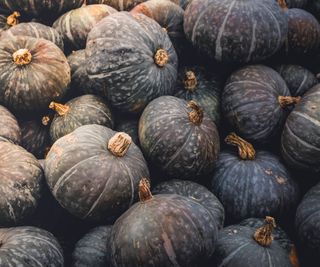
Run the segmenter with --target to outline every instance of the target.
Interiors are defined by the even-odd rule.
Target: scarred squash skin
[[[15,117],[8,109],[3,106],[0,105],[0,141],[9,141],[16,144],[19,144],[21,140],[21,130],[18,123],[16,118]]]

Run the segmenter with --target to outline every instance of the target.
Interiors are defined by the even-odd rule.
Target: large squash
[[[21,139],[21,130],[17,121],[17,120],[13,114],[6,108],[0,105],[0,141],[9,141],[14,143],[19,144]]]

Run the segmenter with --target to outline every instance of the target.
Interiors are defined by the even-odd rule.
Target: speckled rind
[[[140,113],[150,101],[160,96],[173,94],[177,75],[177,56],[169,38],[158,23],[142,14],[131,14],[127,12],[119,12],[108,16],[99,22],[90,32],[87,39],[86,56],[86,67],[89,78],[97,81],[97,87],[101,83],[106,90],[108,100],[113,107],[122,112],[133,113]],[[159,67],[155,62],[154,57],[159,48],[166,51],[168,55],[168,61],[163,67]]]
[[[87,3],[88,5],[93,4],[103,4],[108,5],[119,11],[129,11],[135,7],[137,5],[147,0],[87,0]]]
[[[215,123],[204,113],[203,122],[199,125],[193,124],[189,119],[189,114],[192,110],[188,106],[188,102],[173,96],[162,96],[152,101],[145,109],[140,117],[139,126],[139,138],[142,149],[147,159],[158,167],[169,177],[175,178],[179,177],[190,180],[196,180],[206,175],[212,171],[220,149],[218,132]]]
[[[54,22],[53,27],[60,33],[63,38],[64,43],[68,49],[74,50],[83,49],[85,48],[88,34],[93,27],[102,19],[107,16],[113,13],[118,12],[113,8],[106,5],[89,5],[87,6],[83,6],[77,9],[72,10],[62,15],[59,19]]]
[[[0,265],[8,267],[26,266],[39,267],[63,267],[64,263],[63,252],[61,247],[55,237],[51,233],[39,228],[28,226],[21,226],[23,227],[7,228],[1,228],[0,231],[1,240],[0,257]]]
[[[287,119],[282,135],[281,141],[282,143],[281,147],[283,156],[287,164],[294,168],[316,173],[320,173],[320,95],[320,85],[316,85],[305,94],[298,105],[296,106]]]
[[[270,141],[273,136],[277,135],[284,125],[288,112],[288,108],[282,108],[278,100],[278,96],[290,96],[290,92],[281,76],[277,72],[270,68],[262,65],[248,65],[236,71],[231,75],[226,83],[222,93],[222,111],[224,116],[233,129],[239,133],[241,137],[249,141],[263,143]]]
[[[19,37],[5,38],[0,43],[0,102],[12,111],[23,112],[32,112],[46,109],[51,101],[60,99],[64,95],[68,88],[71,79],[70,70],[67,60],[62,51],[53,43],[47,40],[18,36]],[[32,60],[30,64],[22,66],[18,66],[13,62],[12,57],[13,53],[20,49],[28,49],[32,56]]]
[[[72,255],[73,262],[72,263],[72,267],[110,267],[110,238],[111,234],[112,226],[100,226],[95,228],[94,228],[79,240],[75,245],[75,249]]]
[[[131,116],[119,115],[119,113],[115,120],[115,130],[119,132],[124,132],[130,135],[130,136],[135,144],[140,147],[140,143],[138,133],[139,117]]]
[[[193,0],[186,9],[184,17],[184,30],[187,37],[198,49],[210,57],[214,58],[218,61],[228,63],[244,63],[260,61],[269,57],[277,52],[283,46],[288,30],[288,24],[286,16],[279,6],[275,1],[255,0],[240,1],[236,0]]]
[[[111,238],[111,256],[112,266],[117,267],[134,267],[157,266],[166,267],[179,266],[188,267],[203,266],[201,262],[209,258],[213,253],[216,241],[217,231],[217,227],[215,219],[202,205],[185,197],[174,194],[155,195],[151,200],[136,204],[120,217],[116,222],[113,227]]]
[[[15,117],[8,109],[3,106],[0,105],[0,141],[8,141],[12,142],[16,144],[20,144],[21,138],[21,130],[16,118]]]
[[[241,160],[236,152],[228,151],[222,151],[219,155],[211,183],[211,189],[221,202],[225,208],[226,218],[227,223],[237,223],[244,219],[253,217],[262,218],[266,216],[272,216],[278,219],[285,219],[294,212],[300,197],[300,191],[297,183],[293,180],[285,166],[281,163],[278,157],[266,151],[258,151],[254,160]]]
[[[34,212],[38,204],[41,192],[43,173],[41,166],[36,158],[21,147],[7,142],[0,142],[0,175],[1,179],[0,188],[0,226],[12,226],[22,222]]]
[[[199,203],[211,213],[216,219],[218,229],[222,229],[224,225],[224,208],[220,202],[215,195],[211,193],[208,189],[201,185],[190,181],[174,179],[169,181],[163,182],[157,185],[152,191],[153,195],[162,194],[176,194],[181,195],[187,197],[193,201]]]
[[[70,133],[80,126],[91,124],[96,124],[105,126],[109,128],[113,128],[113,117],[109,108],[106,102],[101,98],[97,96],[91,95],[84,95],[68,101],[65,105],[69,107],[67,113],[62,116],[56,113],[52,121],[50,128],[50,135],[52,143],[53,143],[60,138]]]
[[[106,223],[114,220],[133,204],[137,198],[139,181],[143,177],[150,177],[146,163],[140,150],[133,142],[124,157],[115,157],[107,148],[108,141],[116,132],[110,129],[100,125],[86,125],[78,128],[71,133],[57,140],[51,148],[46,158],[45,167],[45,171],[47,182],[53,194],[60,204],[71,213],[79,218],[102,222]]]

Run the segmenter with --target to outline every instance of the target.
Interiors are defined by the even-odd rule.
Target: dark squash
[[[13,26],[18,24],[19,22],[20,13],[15,11],[10,15],[0,13],[0,36],[1,36],[3,32],[9,29]]]
[[[110,241],[112,226],[100,226],[93,229],[84,236],[76,243],[74,251],[72,255],[73,262],[72,263],[72,267],[105,267],[110,266]]]
[[[301,97],[291,97],[285,82],[277,72],[270,68],[262,65],[252,65],[243,67],[232,74],[229,78],[224,88],[222,95],[222,108],[223,114],[233,129],[246,139],[253,142],[262,143],[270,142],[272,137],[278,135],[284,124],[289,110],[287,106],[297,103]]]
[[[140,117],[139,126],[139,138],[142,149],[148,160],[163,171],[169,177],[196,180],[208,174],[213,170],[215,161],[218,155],[220,149],[218,132],[215,124],[197,104],[193,101],[188,102],[184,100],[171,96],[163,96],[152,101],[145,109]]]
[[[139,121],[139,117],[137,116],[127,116],[123,114],[116,114],[115,125],[115,130],[119,132],[124,132],[130,135],[130,136],[135,144],[140,147],[140,143],[138,133]]]
[[[0,102],[11,110],[18,112],[32,112],[46,109],[51,101],[60,99],[67,90],[70,82],[70,68],[66,58],[63,53],[56,45],[49,41],[37,38],[17,36],[19,37],[5,38],[0,42]]]
[[[96,86],[103,84],[102,88],[106,88],[107,97],[113,107],[122,112],[133,113],[140,113],[150,101],[160,96],[173,94],[177,75],[177,56],[168,35],[164,32],[157,22],[142,14],[137,14],[133,15],[126,12],[117,12],[105,18],[91,30],[88,37],[86,51],[86,66],[89,77],[97,82]]]
[[[287,119],[282,135],[282,154],[287,164],[293,168],[311,172],[320,173],[320,95],[320,85],[318,84],[308,91],[303,97],[300,103],[296,106]]]
[[[63,267],[64,265],[63,251],[60,245],[56,239],[51,233],[39,228],[28,226],[21,226],[23,227],[7,228],[0,228],[0,234],[1,238],[0,241],[1,245],[0,250],[0,265],[8,267],[27,266],[38,266]]]
[[[127,134],[115,132],[108,128],[100,125],[86,125],[76,129],[75,131],[57,140],[51,148],[46,158],[45,171],[47,182],[53,194],[60,204],[72,214],[77,217],[99,222],[112,222],[134,203],[138,195],[138,184],[141,178],[149,175],[146,163],[140,150],[131,140]]]
[[[104,4],[110,6],[119,11],[129,11],[135,7],[137,5],[147,0],[87,0],[86,2],[88,5],[93,4]]]
[[[50,127],[50,134],[52,143],[53,143],[60,138],[70,133],[80,126],[91,124],[96,124],[105,126],[109,128],[113,128],[113,118],[110,110],[105,101],[101,98],[97,96],[91,95],[84,95],[73,99],[69,101],[65,104],[61,104],[54,102],[50,102],[49,108],[53,109],[56,113],[55,117],[54,117]]]
[[[64,44],[66,45],[68,51],[81,49],[85,48],[88,34],[93,27],[102,19],[107,16],[118,11],[107,5],[90,5],[88,6],[83,6],[77,9],[74,9],[64,14],[58,19],[54,22],[53,26],[63,37]]]
[[[220,96],[222,89],[222,84],[217,77],[213,75],[208,73],[205,68],[198,66],[194,66],[192,67],[183,67],[179,69],[175,96],[189,101],[193,100],[201,106],[207,114],[215,123],[218,127],[220,120]]]
[[[35,212],[41,192],[43,173],[42,169],[37,159],[31,154],[19,146],[6,142],[0,142],[0,175],[1,179],[0,188],[0,226],[10,226],[18,224],[22,222]]]
[[[172,180],[163,182],[157,185],[152,191],[153,195],[162,194],[176,194],[187,197],[193,201],[199,203],[210,212],[215,219],[217,223],[218,229],[222,229],[224,225],[224,219],[225,215],[224,212],[224,208],[221,203],[216,197],[215,195],[210,192],[207,188],[199,184],[190,181],[174,179]]]
[[[152,196],[147,183],[143,178],[139,185],[139,190],[140,202],[134,205],[117,220],[113,227],[111,237],[111,261],[113,267],[123,267],[168,266],[181,266],[185,267],[198,266],[204,266],[203,262],[211,256],[215,247],[217,232],[217,227],[215,219],[208,210],[198,203],[189,198],[174,194],[167,194]]]
[[[21,130],[17,121],[17,120],[13,114],[6,108],[0,105],[0,141],[9,141],[16,144],[20,144],[21,138]]]
[[[238,1],[230,0],[225,1],[217,0],[193,0],[186,9],[184,19],[184,28],[186,36],[197,48],[210,57],[222,62],[231,63],[243,63],[260,61],[269,57],[276,53],[283,45],[287,35],[288,25],[286,17],[279,6],[275,1],[255,0]]]
[[[271,215],[280,220],[284,221],[292,216],[298,203],[300,196],[299,188],[295,181],[293,180],[285,166],[281,163],[278,157],[266,151],[255,151],[252,145],[233,133],[225,139],[227,143],[238,147],[239,151],[239,155],[234,151],[226,150],[220,153],[216,165],[215,171],[212,178],[211,187],[212,192],[217,196],[225,208],[227,224],[237,223],[244,219],[252,217],[263,217],[267,215]]]

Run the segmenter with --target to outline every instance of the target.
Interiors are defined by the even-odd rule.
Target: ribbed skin
[[[16,144],[20,144],[21,138],[21,130],[18,123],[16,118],[15,117],[8,109],[3,106],[0,105],[0,141],[9,141]]]

